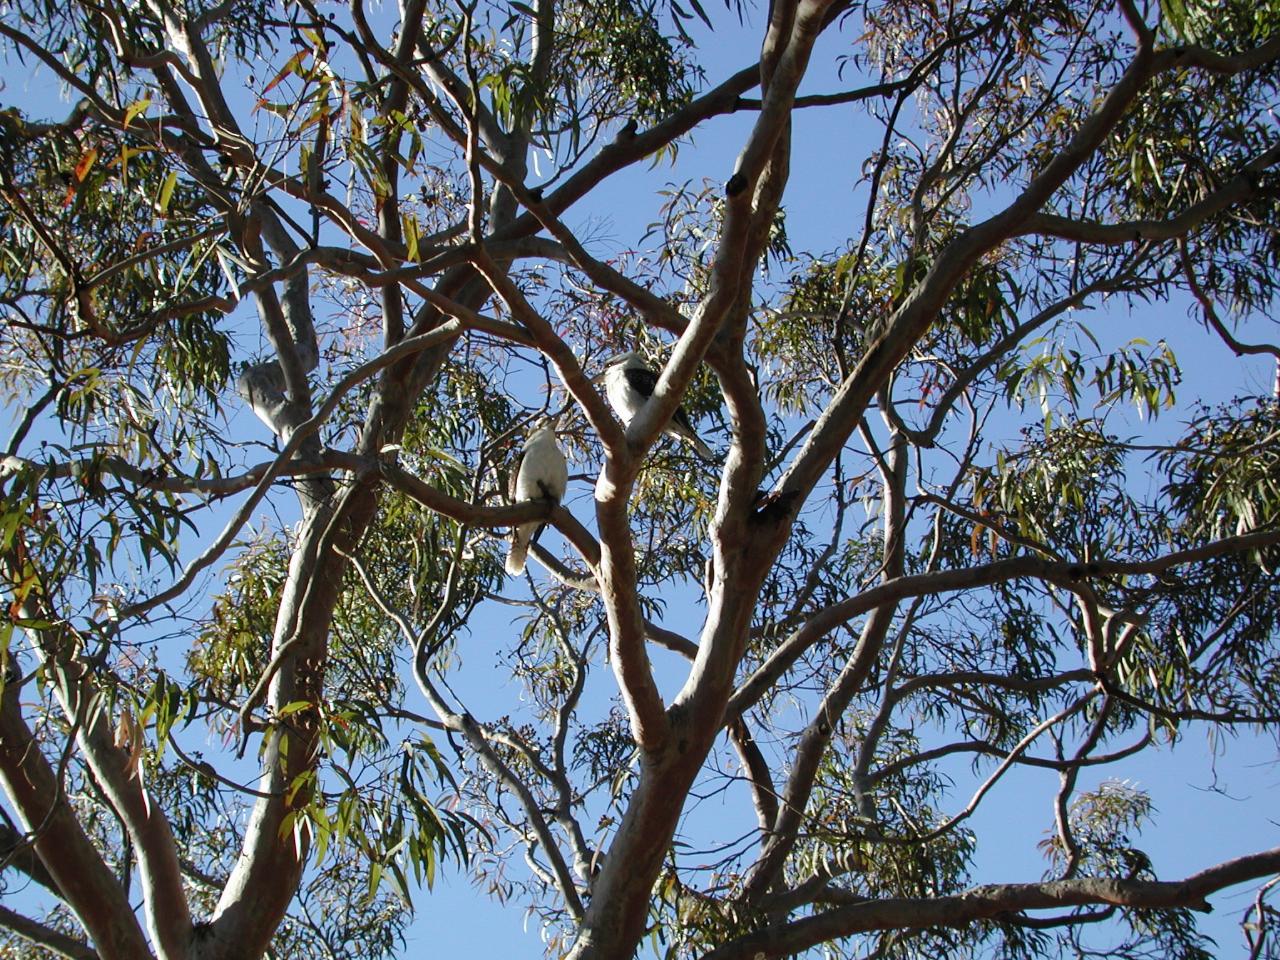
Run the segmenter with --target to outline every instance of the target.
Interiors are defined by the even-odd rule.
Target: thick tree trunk
[[[638,783],[628,802],[627,810],[610,847],[602,869],[593,884],[591,899],[577,939],[566,960],[624,960],[634,955],[645,932],[652,890],[667,854],[689,790],[715,737],[701,737],[692,742],[676,721],[668,749],[662,758],[643,760]]]
[[[306,709],[293,713],[268,733],[263,756],[264,771],[257,788],[268,796],[257,801],[248,826],[244,848],[199,947],[200,957],[257,957],[263,954],[298,888],[307,853],[307,843],[296,839],[289,820],[312,799],[311,789],[296,789],[298,779],[316,770],[318,724],[314,710]],[[366,495],[360,509],[348,517],[336,517],[334,505],[311,512],[293,556],[283,591],[272,650],[272,658],[283,655],[266,700],[272,713],[292,701],[319,703],[322,699],[329,631],[344,568],[342,557],[331,550],[327,534],[334,521],[343,528],[339,546],[347,547],[356,529],[362,531],[372,515],[373,497]]]
[[[306,860],[306,843],[295,844],[286,819],[310,799],[310,791],[301,790],[285,801],[297,778],[315,771],[319,762],[315,712],[302,709],[269,733],[258,790],[269,795],[255,803],[243,849],[210,924],[198,929],[193,954],[201,960],[237,960],[262,956],[298,890]],[[293,701],[321,702],[324,694],[325,669],[333,615],[348,564],[343,555],[353,551],[377,514],[381,491],[375,482],[365,481],[339,491],[335,497],[311,510],[293,555],[277,621],[271,656],[282,658],[266,699],[270,713]],[[400,436],[416,399],[439,370],[452,344],[451,340],[387,370],[370,408],[357,450],[369,457]],[[453,279],[467,296],[481,303],[488,291],[482,284],[467,283],[471,271],[459,271]]]
[[[16,811],[23,830],[34,836],[34,850],[65,902],[73,909],[90,936],[102,960],[143,960],[152,956],[145,936],[121,885],[82,828],[67,801],[53,769],[36,742],[22,716],[19,700],[21,689],[17,683],[10,683],[0,695],[0,780]]]

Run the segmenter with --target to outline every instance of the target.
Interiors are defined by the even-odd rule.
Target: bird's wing
[[[671,420],[674,425],[691,435],[697,435],[694,429],[687,413],[683,406],[678,406],[672,415]]]
[[[652,396],[658,379],[658,374],[648,368],[640,367],[625,367],[623,371],[629,387],[645,398]]]
[[[701,439],[693,428],[685,411],[681,408],[677,408],[667,428],[668,433],[682,438],[690,443],[701,457],[705,459],[711,459],[713,455],[711,450]]]

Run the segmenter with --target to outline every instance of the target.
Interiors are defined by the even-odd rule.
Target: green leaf
[[[170,170],[163,181],[156,203],[156,208],[161,215],[166,215],[177,183],[177,170]]]
[[[152,101],[150,96],[145,96],[131,103],[126,109],[123,119],[122,126],[126,129],[130,126],[131,122],[146,111],[150,106]]]

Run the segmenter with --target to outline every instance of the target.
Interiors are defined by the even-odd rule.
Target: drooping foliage
[[[0,956],[209,958],[403,955],[443,870],[532,919],[547,955],[712,957],[1210,956],[1209,897],[1249,889],[1241,931],[1254,957],[1277,955],[1270,896],[1280,854],[1260,832],[1255,852],[1178,876],[1162,867],[1161,804],[1130,766],[1161,750],[1180,763],[1194,742],[1273,744],[1280,715],[1280,502],[1274,288],[1280,235],[1280,6],[1269,2],[776,1],[766,7],[644,2],[120,3],[73,0],[0,9],[6,100],[0,119],[0,384],[11,424],[0,464],[0,784]],[[564,504],[506,502],[524,433],[551,414],[571,467]],[[600,386],[607,359],[633,349],[662,372],[651,402],[620,424]],[[1002,874],[1016,835],[981,817],[999,803],[1038,820],[1032,874]],[[503,576],[504,529],[546,519],[525,577]],[[679,404],[715,452],[707,461],[661,433]]]

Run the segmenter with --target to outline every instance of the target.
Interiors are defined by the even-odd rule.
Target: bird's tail
[[[533,536],[539,524],[525,524],[516,527],[513,531],[511,542],[505,563],[505,569],[508,575],[519,576],[524,572],[528,552]]]
[[[708,460],[715,459],[712,451],[691,428],[686,428],[681,424],[677,424],[673,422],[670,426],[669,431],[692,446],[699,456]]]

